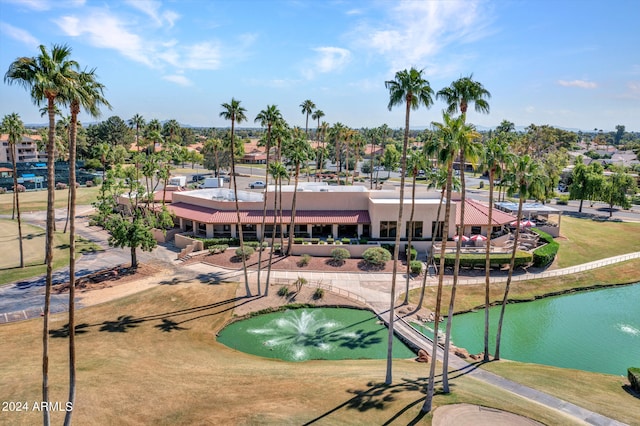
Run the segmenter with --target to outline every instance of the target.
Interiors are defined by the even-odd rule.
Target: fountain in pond
[[[376,317],[369,311],[341,308],[318,308],[314,309],[298,309],[256,316],[231,324],[220,332],[218,339],[221,343],[239,350],[261,356],[292,361],[301,361],[313,359],[356,359],[360,358],[381,359],[386,358],[386,344],[387,328],[376,322]],[[397,339],[394,344],[394,357],[410,358],[415,355]]]

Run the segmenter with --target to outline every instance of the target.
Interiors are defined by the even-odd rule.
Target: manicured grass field
[[[5,220],[0,220],[0,250],[4,253],[0,257],[0,285],[19,280],[44,274],[46,270],[44,263],[45,229],[23,223],[23,250],[25,257],[25,268],[19,268],[19,250],[17,221]],[[69,233],[55,232],[54,237],[54,270],[67,265],[69,260]],[[95,244],[77,237],[76,253],[98,250],[100,248]]]
[[[20,205],[20,209],[22,213],[27,213],[31,211],[39,211],[46,210],[47,202],[47,190],[40,190],[38,191],[31,191],[20,193],[19,199]],[[89,205],[96,200],[99,193],[99,187],[80,187],[77,191],[77,205]],[[13,204],[13,193],[7,193],[5,194],[0,194],[0,214],[12,214]],[[66,208],[67,204],[68,189],[55,191],[55,208]]]
[[[75,424],[148,424],[169,425],[192,424],[347,424],[352,425],[391,424],[408,424],[419,419],[429,365],[407,360],[395,360],[394,365],[394,383],[390,386],[384,386],[385,360],[317,361],[293,363],[261,358],[234,351],[216,342],[215,333],[232,318],[236,284],[203,284],[197,281],[158,287],[133,296],[77,311],[77,319],[81,332],[78,336],[78,385],[74,419]],[[0,394],[6,401],[40,401],[42,319],[0,326],[0,339],[3,343],[0,353]],[[474,403],[518,413],[548,424],[571,424],[563,415],[463,375],[452,372],[452,394],[435,396],[434,406],[463,402]],[[623,419],[622,412],[632,412],[638,404],[622,390],[620,377],[585,373],[584,391],[592,398],[600,398],[603,402],[598,408],[603,414]],[[65,402],[67,394],[67,339],[62,337],[66,314],[53,315],[50,366],[51,400]],[[41,413],[37,412],[0,413],[0,424],[31,425],[41,422]],[[60,424],[65,413],[52,414],[52,423]],[[566,374],[555,369],[549,369],[549,376]],[[420,424],[430,424],[431,416],[425,416]]]
[[[640,223],[630,222],[602,222],[585,219],[563,216],[561,220],[561,238],[555,240],[559,242],[560,246],[557,258],[554,264],[554,268],[563,268],[613,256],[640,251],[640,227]]]

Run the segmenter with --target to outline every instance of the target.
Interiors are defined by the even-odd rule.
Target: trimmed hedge
[[[208,249],[212,246],[220,245],[235,246],[239,246],[240,243],[238,238],[202,238],[203,244],[204,249]]]
[[[460,254],[460,267],[479,267],[484,268],[486,260],[485,254]],[[531,263],[533,259],[532,254],[524,251],[517,251],[514,263],[514,268],[523,267]],[[492,267],[506,264],[510,264],[511,257],[511,253],[497,254],[491,254],[490,262]],[[455,253],[450,253],[445,255],[445,267],[455,267]],[[434,258],[437,264],[439,264],[440,258],[440,254],[435,254]]]
[[[416,249],[413,247],[411,247],[411,251],[410,260],[413,261],[417,259],[417,249]],[[405,256],[409,255],[408,254],[408,246],[409,245],[405,246]]]
[[[235,252],[236,256],[240,257],[240,258],[244,257],[244,259],[248,259],[255,251],[252,247],[245,246],[243,251],[243,248],[237,248]]]
[[[632,388],[637,392],[640,392],[640,368],[636,367],[632,367],[628,368],[628,378]]]
[[[218,245],[214,245],[209,247],[209,250],[210,254],[215,254],[224,253],[229,246],[225,244],[220,244]]]
[[[549,265],[554,259],[559,249],[559,245],[550,234],[544,232],[537,229],[532,229],[532,231],[538,234],[540,238],[546,242],[547,244],[533,251],[533,265],[536,267],[541,267]]]
[[[413,260],[415,261],[413,261],[410,262],[410,269],[411,273],[417,275],[421,273],[422,269],[422,262]]]
[[[333,260],[337,262],[341,262],[351,257],[350,253],[348,250],[341,248],[336,248],[331,251],[330,254]]]

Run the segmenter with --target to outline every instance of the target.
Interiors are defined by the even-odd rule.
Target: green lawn
[[[560,247],[557,258],[552,267],[556,268],[563,268],[613,256],[640,251],[640,223],[632,222],[603,222],[564,216],[561,220],[561,238],[555,239],[560,243]]]
[[[420,417],[428,366],[409,360],[394,360],[394,383],[384,386],[385,360],[283,362],[249,355],[230,349],[216,342],[216,332],[233,317],[233,305],[237,284],[203,284],[196,281],[167,286],[160,286],[136,295],[77,311],[77,321],[82,332],[77,338],[78,387],[74,418],[75,424],[156,424],[160,425],[221,424],[343,424],[353,425],[431,423],[431,416]],[[41,318],[28,321],[0,326],[0,366],[0,393],[6,401],[40,401]],[[452,372],[451,395],[435,395],[434,406],[465,402],[506,410],[527,416],[546,424],[570,424],[564,415],[474,379]],[[625,421],[637,406],[637,400],[631,400],[620,386],[622,382],[619,377],[584,373],[590,379],[582,382],[590,395],[579,404]],[[67,394],[67,340],[63,337],[52,337],[51,342],[50,365],[50,397],[52,401],[65,401]],[[0,413],[0,424],[31,425],[41,422],[41,412]],[[52,317],[53,336],[61,336],[67,315],[57,314]],[[60,424],[64,413],[54,412],[51,423]],[[553,369],[547,369],[549,379],[566,373]],[[603,402],[596,407],[589,406],[588,401],[597,398]]]
[[[0,220],[0,246],[5,254],[0,259],[0,285],[23,279],[37,276],[46,273],[46,267],[44,263],[45,231],[41,228],[23,223],[23,250],[25,257],[25,268],[19,268],[19,251],[17,221],[5,220]],[[54,270],[67,265],[69,260],[69,233],[55,232],[54,237]],[[76,253],[80,254],[86,251],[94,251],[100,249],[95,243],[76,237]]]
[[[21,212],[26,213],[33,211],[39,211],[46,210],[47,202],[47,190],[31,191],[20,193],[19,199]],[[77,205],[89,205],[96,200],[99,192],[99,187],[80,187],[77,191]],[[0,214],[12,214],[13,206],[13,193],[7,193],[5,194],[0,194]],[[67,204],[68,190],[55,190],[55,208],[66,208]]]

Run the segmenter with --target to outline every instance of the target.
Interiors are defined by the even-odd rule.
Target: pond
[[[632,285],[614,287],[542,299],[531,302],[510,304],[506,307],[500,356],[505,359],[626,376],[627,368],[633,366],[640,367],[640,283]],[[471,354],[483,352],[484,310],[472,313],[454,316],[452,339],[455,345],[466,348]],[[490,347],[492,354],[495,348],[495,335],[500,307],[491,307],[490,312]]]
[[[288,361],[300,361],[318,359],[334,360],[349,359],[385,359],[387,355],[387,329],[372,312],[358,309],[342,308],[303,308],[259,315],[229,324],[219,333],[218,341],[229,347],[248,353],[264,357],[281,359]],[[414,352],[398,339],[394,337],[393,352],[394,358],[415,358]]]

